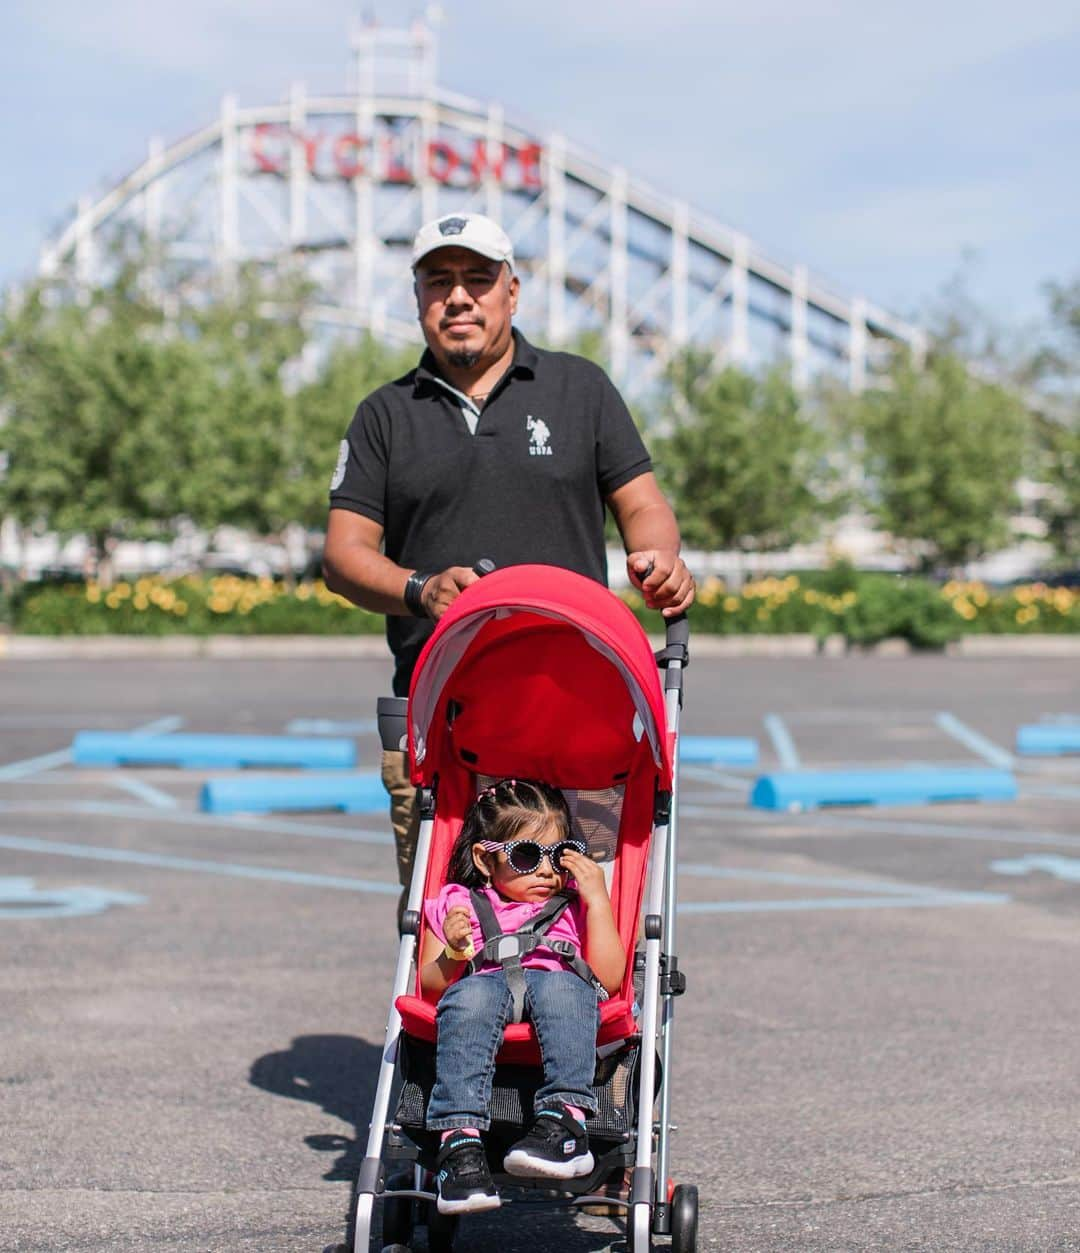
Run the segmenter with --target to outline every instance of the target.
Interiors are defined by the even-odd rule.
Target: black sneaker
[[[437,1210],[443,1214],[473,1213],[498,1208],[502,1203],[492,1181],[483,1144],[478,1137],[470,1135],[456,1135],[448,1138],[440,1149],[436,1162]]]
[[[530,1132],[510,1149],[503,1162],[505,1172],[521,1177],[540,1177],[562,1179],[578,1178],[590,1174],[594,1168],[594,1158],[588,1147],[588,1138],[585,1128],[560,1105],[554,1105],[550,1108],[540,1111]]]

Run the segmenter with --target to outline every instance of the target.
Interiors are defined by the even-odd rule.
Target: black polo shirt
[[[330,492],[330,506],[362,514],[383,526],[385,555],[402,567],[436,571],[490,557],[498,567],[537,562],[570,569],[607,584],[604,532],[605,498],[652,467],[649,456],[624,402],[602,369],[580,356],[534,349],[515,329],[513,362],[480,411],[474,434],[469,431],[459,395],[438,378],[436,359],[426,350],[417,369],[375,391],[361,403],[348,430]],[[413,665],[434,624],[413,617],[388,616],[387,639],[396,660],[394,691],[406,695]]]

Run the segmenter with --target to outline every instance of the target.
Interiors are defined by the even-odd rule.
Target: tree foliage
[[[118,253],[111,277],[98,288],[78,290],[40,283],[0,310],[0,516],[11,516],[24,526],[61,536],[88,535],[98,572],[108,580],[110,554],[119,540],[167,537],[184,518],[207,531],[230,525],[264,537],[279,537],[291,524],[318,527],[325,522],[327,489],[340,439],[360,397],[407,368],[403,355],[367,339],[357,348],[339,348],[320,361],[304,320],[310,291],[302,280],[288,274],[270,278],[253,268],[240,270],[212,299],[171,297],[168,306],[155,296],[150,255],[127,244]],[[302,367],[314,360],[314,379],[301,382]]]
[[[194,344],[169,331],[160,312],[145,298],[135,268],[124,263],[109,287],[89,293],[81,303],[57,301],[44,285],[32,290],[20,304],[9,306],[0,322],[0,439],[6,470],[0,481],[0,510],[24,525],[52,530],[64,537],[87,533],[99,562],[104,562],[118,538],[147,538],[163,534],[183,511],[182,497],[185,477],[191,468],[192,437],[209,403],[211,378]]]
[[[341,440],[360,401],[378,386],[403,375],[416,365],[416,349],[389,349],[367,334],[356,343],[339,341],[329,350],[316,377],[298,390],[293,400],[298,436],[297,476],[294,485],[296,496],[295,518],[308,528],[322,528],[326,523],[327,494]]]
[[[886,386],[867,393],[859,406],[865,449],[865,468],[869,481],[870,507],[882,528],[907,547],[913,562],[925,570],[958,566],[1003,546],[1009,538],[1009,517],[1016,504],[1015,484],[1023,469],[1028,423],[1024,408],[1010,390],[975,379],[961,360],[948,354],[937,354],[922,371],[905,358],[897,361]]]
[[[835,475],[828,462],[826,436],[783,370],[776,368],[759,377],[731,367],[716,370],[707,354],[691,350],[678,359],[669,371],[667,396],[660,428],[668,431],[651,442],[659,477],[675,505],[685,542],[696,547],[765,551],[780,549],[815,537],[824,521],[836,512]]]

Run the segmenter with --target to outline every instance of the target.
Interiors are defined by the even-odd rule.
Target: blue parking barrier
[[[176,734],[154,735],[85,731],[75,735],[71,750],[74,763],[81,766],[112,766],[126,764],[173,765],[186,768],[204,768],[264,766],[347,769],[356,765],[357,754],[355,742],[345,739],[269,736]]]
[[[1080,724],[1062,722],[1025,725],[1018,729],[1016,739],[1016,751],[1021,754],[1035,756],[1051,756],[1080,753]]]
[[[751,793],[750,806],[764,809],[794,811],[840,805],[908,805],[951,801],[1014,800],[1018,791],[1014,775],[1009,771],[987,768],[918,768],[781,772],[757,778]]]
[[[349,813],[364,813],[384,810],[387,804],[387,795],[379,777],[373,773],[331,773],[291,775],[246,775],[242,777],[208,780],[200,792],[200,809],[212,813],[265,813],[279,811],[339,810]]]
[[[683,762],[695,764],[738,765],[754,765],[758,762],[759,748],[756,739],[749,737],[680,736],[680,757]]]

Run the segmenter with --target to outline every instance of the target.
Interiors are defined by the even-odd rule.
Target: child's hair
[[[485,884],[485,878],[472,860],[472,846],[482,840],[509,842],[525,831],[538,828],[552,822],[559,828],[559,839],[571,839],[571,815],[566,799],[559,789],[538,780],[505,778],[482,790],[468,812],[450,856],[446,881],[477,889]]]

